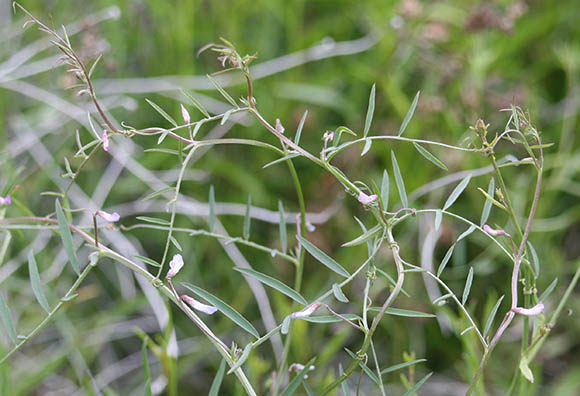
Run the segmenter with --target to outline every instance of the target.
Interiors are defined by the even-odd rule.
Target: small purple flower
[[[358,199],[359,202],[365,205],[368,205],[374,202],[378,199],[378,195],[374,194],[370,195],[370,196],[361,191],[357,199]]]
[[[180,298],[184,301],[189,305],[196,310],[203,312],[210,315],[214,314],[217,310],[217,308],[213,306],[204,304],[197,301],[193,298],[187,295],[180,296],[182,297]]]
[[[106,130],[105,130],[102,137],[103,147],[104,151],[108,152],[109,146],[109,140],[108,135]]]
[[[185,122],[185,123],[189,124],[191,121],[190,115],[186,108],[181,103],[181,108],[182,116]]]
[[[184,265],[183,257],[179,254],[175,254],[169,264],[170,265],[170,269],[167,274],[165,278],[169,279],[173,278],[181,269]]]
[[[6,205],[6,206],[11,204],[11,199],[10,195],[6,195],[5,197],[0,196],[0,205]]]
[[[294,319],[298,319],[308,317],[312,315],[322,304],[320,303],[314,303],[309,307],[301,311],[295,312],[291,314],[291,318]]]
[[[512,308],[512,312],[523,315],[528,316],[536,316],[543,312],[545,307],[544,308],[544,304],[540,302],[538,304],[531,308],[524,308],[518,307]]]
[[[105,220],[109,222],[115,222],[119,221],[120,217],[120,216],[117,212],[109,213],[105,211],[101,210],[96,211],[96,215],[101,217]]]
[[[280,133],[280,134],[284,134],[285,129],[282,125],[280,119],[277,118],[276,121],[275,127],[276,131]]]
[[[490,226],[486,224],[483,226],[483,230],[489,234],[493,236],[505,235],[509,237],[510,235],[506,232],[505,231],[500,229],[496,230],[490,227]]]

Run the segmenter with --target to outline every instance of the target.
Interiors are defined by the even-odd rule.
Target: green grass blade
[[[392,162],[395,179],[401,201],[402,207],[408,207],[408,200],[407,195],[404,184],[403,178],[395,155],[393,151],[391,151]]]
[[[376,84],[373,84],[369,97],[369,100],[365,123],[363,134],[363,138],[367,136],[373,119],[375,107],[375,102]]]
[[[233,269],[245,275],[247,275],[256,279],[262,283],[284,294],[299,303],[306,306],[308,304],[307,300],[303,297],[297,292],[288,286],[276,279],[264,274],[254,270],[237,267]]]
[[[178,127],[178,123],[164,110],[158,105],[152,101],[148,99],[145,99],[149,105],[155,109],[158,113],[175,127]]]
[[[48,313],[50,312],[50,308],[42,289],[42,284],[38,270],[37,264],[32,250],[29,250],[28,263],[30,279],[32,289],[37,300],[43,309]]]
[[[423,362],[427,362],[427,359],[417,359],[415,360],[398,364],[388,367],[381,371],[381,375],[398,370],[404,368]]]
[[[212,294],[192,284],[186,283],[182,283],[185,287],[198,296],[214,306],[226,316],[240,327],[255,337],[259,339],[259,333],[252,324],[231,306]]]
[[[226,361],[222,359],[222,360],[219,367],[215,377],[213,381],[209,391],[208,396],[219,396],[219,392],[223,379],[225,372],[226,365]]]
[[[68,223],[63,211],[59,200],[57,199],[55,202],[55,206],[61,237],[63,244],[65,250],[72,266],[77,275],[80,275],[80,269],[73,242],[71,233],[69,228]]]
[[[398,136],[402,136],[402,135],[407,127],[411,119],[412,118],[419,100],[420,92],[421,91],[418,91],[414,98],[414,99],[402,123],[398,133]]]
[[[422,146],[414,142],[413,143],[413,144],[416,149],[421,155],[434,164],[440,168],[447,171],[448,169],[445,164],[436,157]]]
[[[346,278],[350,276],[350,275],[342,266],[313,244],[301,236],[297,235],[297,239],[301,242],[302,246],[315,258],[327,267],[338,274]]]
[[[455,187],[455,188],[450,195],[444,205],[443,210],[447,210],[457,199],[465,189],[470,181],[471,175],[470,175],[466,177]]]
[[[428,374],[419,381],[410,389],[406,392],[405,393],[403,396],[410,396],[414,395],[417,390],[422,387],[427,380],[431,377],[433,373],[432,372]]]

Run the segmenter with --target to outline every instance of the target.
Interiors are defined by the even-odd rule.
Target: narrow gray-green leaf
[[[462,331],[461,330],[460,336],[462,336],[475,328],[474,327],[473,325],[468,327],[467,328]]]
[[[288,286],[276,279],[255,270],[237,267],[234,267],[234,271],[235,270],[249,276],[254,278],[268,286],[275,289],[289,297],[295,301],[305,306],[308,305],[308,301],[297,292]]]
[[[171,243],[176,247],[179,252],[182,252],[183,250],[181,246],[177,240],[172,234],[170,237],[170,239]]]
[[[132,256],[145,263],[155,267],[161,267],[161,264],[154,260],[144,256],[136,255]]]
[[[462,306],[463,304],[464,306],[467,301],[470,291],[472,285],[474,270],[473,272],[473,267],[470,267],[470,269],[467,277],[466,282],[463,293],[462,300]]]
[[[382,179],[380,192],[383,206],[383,210],[388,210],[389,197],[390,189],[389,177],[388,172],[384,170]]]
[[[250,344],[247,344],[238,360],[235,363],[229,370],[227,373],[228,375],[230,374],[242,366],[248,358],[253,347],[253,343],[248,343]]]
[[[442,220],[442,211],[439,209],[437,209],[435,213],[435,230],[438,231],[440,227]]]
[[[447,210],[457,199],[465,189],[470,181],[471,175],[470,175],[466,177],[455,187],[455,188],[450,195],[444,205],[443,210]]]
[[[80,270],[79,265],[74,246],[71,233],[69,228],[68,223],[63,211],[60,203],[58,199],[55,202],[55,208],[58,221],[59,225],[59,230],[63,244],[63,245],[74,271],[80,276]]]
[[[263,169],[267,168],[273,165],[287,161],[287,160],[301,156],[301,154],[299,153],[291,153],[293,154],[286,155],[270,162],[269,162],[262,166]]]
[[[224,98],[233,106],[237,108],[237,104],[233,98],[226,92],[216,80],[209,75],[207,75],[207,77],[212,83]]]
[[[385,312],[390,315],[407,317],[418,318],[431,318],[436,317],[436,315],[419,311],[395,308],[389,307]],[[380,312],[381,307],[370,307],[368,311],[376,312]]]
[[[192,284],[186,283],[182,283],[185,287],[198,296],[214,306],[232,321],[252,335],[257,338],[259,338],[259,333],[252,324],[231,306],[212,294]]]
[[[146,336],[143,340],[142,345],[142,353],[143,367],[145,383],[145,396],[150,396],[152,395],[151,384],[151,380],[149,364],[147,350],[147,342],[148,338]]]
[[[365,155],[370,149],[372,145],[372,141],[371,139],[367,139],[365,142],[365,144],[361,153],[361,157]]]
[[[48,313],[50,312],[50,308],[42,289],[42,284],[38,270],[37,264],[32,250],[29,250],[28,263],[30,279],[32,289],[37,300],[43,309]]]
[[[418,144],[414,142],[413,143],[413,144],[416,149],[421,155],[434,164],[440,168],[444,170],[448,170],[448,169],[444,163],[423,147]]]
[[[373,84],[372,88],[370,93],[368,106],[364,129],[363,133],[363,137],[367,136],[372,122],[375,108],[375,100],[376,84]]]
[[[395,179],[401,201],[401,205],[405,208],[408,207],[408,201],[406,192],[402,175],[395,155],[393,151],[391,151],[392,162]]]
[[[224,114],[220,123],[220,125],[224,125],[228,120],[232,112],[232,109],[229,110],[224,113]]]
[[[344,294],[341,288],[337,283],[333,283],[332,288],[333,293],[336,299],[341,302],[346,303],[350,302],[349,301],[347,297]]]
[[[285,219],[285,214],[284,207],[281,200],[278,202],[279,214],[279,230],[281,242],[281,248],[283,253],[286,253],[287,249],[287,231]]]
[[[61,299],[62,302],[68,302],[73,300],[78,297],[78,293],[75,293],[68,296],[63,296]]]
[[[358,245],[366,242],[372,238],[381,230],[382,230],[382,224],[378,224],[372,228],[371,229],[364,232],[359,236],[352,240],[341,245],[341,246],[345,247],[349,247]]]
[[[251,204],[251,197],[249,194],[246,208],[244,221],[243,234],[243,239],[248,240],[250,236],[251,216],[250,218]]]
[[[225,371],[226,366],[226,362],[223,358],[222,360],[219,367],[215,377],[213,381],[209,391],[208,396],[219,396],[219,392],[223,379]]]
[[[349,393],[347,381],[346,379],[342,382],[341,387],[343,394],[343,396],[350,396],[350,391]],[[339,362],[339,376],[342,376],[344,373],[344,371],[342,366]]]
[[[492,326],[495,317],[501,304],[502,300],[503,300],[505,295],[502,295],[498,300],[494,306],[488,318],[487,318],[485,326],[482,334],[484,338]]]
[[[398,136],[402,136],[414,113],[419,100],[420,92],[421,91],[418,91],[414,98],[414,99],[402,123],[398,133]]]
[[[480,221],[480,226],[483,226],[487,221],[489,217],[491,209],[492,203],[493,202],[487,199],[486,199],[484,204]],[[490,196],[493,196],[495,188],[495,182],[493,177],[492,177],[489,183],[487,194]]]
[[[158,196],[174,190],[174,187],[167,187],[162,189],[151,193],[142,199],[142,201],[146,201],[154,198]]]
[[[285,390],[281,394],[281,396],[292,396],[304,380],[307,374],[310,370],[310,368],[313,364],[317,358],[312,358],[308,363],[304,365],[304,367],[290,382]]]
[[[544,302],[551,293],[552,293],[556,286],[558,282],[558,278],[555,278],[551,283],[541,295],[539,298],[540,303],[541,302]]]
[[[183,90],[181,90],[181,91],[192,103],[204,116],[204,117],[209,118],[210,116],[206,109],[205,109],[201,103],[188,92]]]
[[[322,323],[322,324],[343,322],[343,320],[335,316],[331,315],[320,315],[316,316],[311,316],[300,319],[312,323]],[[358,315],[350,314],[340,314],[345,318],[352,321],[363,320]]]
[[[158,152],[173,155],[178,156],[179,154],[180,153],[176,150],[169,149],[163,148],[152,148],[150,149],[145,149],[144,152]]]
[[[461,234],[460,235],[455,243],[457,243],[475,231],[477,228],[476,226],[472,224],[468,229]]]
[[[301,136],[302,131],[308,114],[308,110],[306,110],[300,121],[294,140],[294,142],[297,146],[299,144]]]
[[[536,279],[538,278],[540,271],[540,263],[539,258],[535,249],[532,244],[528,241],[527,240],[527,244],[531,254],[531,261],[533,265],[534,269],[534,275]]]
[[[162,143],[168,135],[170,131],[168,130],[164,130],[160,135],[157,142],[158,145]]]
[[[378,386],[380,386],[380,381],[376,374],[361,360],[359,360],[357,356],[351,351],[346,348],[344,348],[347,353],[354,359],[359,361],[359,365],[371,380]]]
[[[405,393],[403,396],[410,396],[414,395],[417,390],[422,387],[427,380],[431,377],[433,373],[432,372],[428,374],[419,381],[410,389],[406,392]]]
[[[18,340],[16,331],[15,327],[10,311],[2,293],[0,291],[0,317],[8,335],[12,342],[16,345],[18,344]]]
[[[212,185],[210,186],[209,195],[209,229],[213,234],[215,227],[215,197],[214,186]]]
[[[169,226],[171,223],[168,221],[164,219],[157,218],[144,216],[137,216],[136,219],[139,220],[149,223],[166,226]]]
[[[418,359],[411,361],[398,364],[391,366],[381,371],[382,375],[404,368],[423,362],[425,362],[428,360],[423,358],[424,359]]]
[[[197,122],[194,127],[192,133],[192,137],[195,138],[200,129],[203,125],[203,123],[201,122]]]
[[[451,257],[453,253],[454,247],[455,249],[455,244],[453,244],[448,250],[445,255],[438,269],[437,273],[437,277],[441,277],[440,276],[445,268]]]
[[[178,127],[178,123],[164,110],[162,108],[152,101],[148,99],[145,99],[149,105],[155,109],[158,113],[175,127]]]
[[[297,234],[297,239],[301,242],[302,246],[315,258],[327,267],[338,274],[346,278],[350,276],[350,275],[342,266],[329,256],[309,241]]]
[[[291,326],[292,319],[290,315],[289,315],[283,320],[281,328],[281,334],[285,335],[286,334],[289,332],[290,324]]]

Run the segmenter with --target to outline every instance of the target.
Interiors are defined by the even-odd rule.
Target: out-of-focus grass
[[[202,75],[219,70],[219,64],[211,54],[195,55],[202,46],[223,37],[235,43],[242,53],[258,53],[258,64],[325,41],[327,45],[373,35],[378,43],[365,52],[308,63],[258,80],[255,95],[261,110],[271,121],[278,117],[292,136],[305,109],[310,113],[302,137],[305,146],[317,152],[323,132],[344,125],[361,132],[371,84],[377,83],[377,105],[371,134],[396,133],[416,91],[421,90],[421,101],[405,135],[453,143],[469,138],[468,126],[480,117],[500,131],[508,116],[498,111],[513,103],[529,109],[546,142],[556,143],[546,151],[548,171],[532,239],[542,261],[540,292],[556,277],[560,280],[552,298],[560,297],[577,265],[580,216],[577,131],[580,100],[580,10],[575,1],[545,2],[498,1],[488,5],[459,1],[420,2],[280,1],[96,1],[26,1],[22,4],[38,16],[52,15],[55,25],[67,23],[114,4],[120,8],[120,20],[103,22],[74,38],[82,54],[104,47],[102,65],[95,71],[96,87],[105,85],[100,79],[144,78],[139,87],[148,87],[150,77]],[[131,357],[140,356],[140,341],[129,331],[133,324],[155,334],[155,322],[141,313],[148,308],[139,290],[118,290],[122,274],[109,270],[93,274],[82,291],[83,302],[62,314],[55,326],[44,332],[12,365],[2,366],[2,384],[14,394],[45,393],[54,382],[79,381],[79,358],[96,375],[111,366],[130,367]],[[184,194],[206,202],[210,183],[215,186],[217,201],[244,203],[250,193],[254,205],[275,210],[280,199],[289,211],[298,210],[292,183],[284,166],[261,168],[273,158],[271,153],[233,146],[214,148],[193,166],[200,178],[183,185]],[[437,322],[386,317],[379,334],[382,359],[396,364],[407,350],[429,360],[419,371],[435,371],[443,381],[468,381],[469,372],[464,363],[472,345],[463,338],[441,332]],[[257,322],[259,318],[253,298],[216,240],[179,235],[188,263],[183,279],[194,279]],[[482,317],[509,285],[509,263],[493,257],[484,240],[475,237],[459,244],[446,279],[460,291],[469,265],[476,265],[477,282],[471,296],[477,317]],[[580,387],[575,383],[578,318],[572,314],[563,316],[533,367],[536,374],[535,394],[574,394]],[[389,150],[395,150],[409,191],[443,175],[407,144],[374,143],[371,152],[361,159],[359,147],[350,150],[337,161],[351,177],[379,182],[384,168],[390,168]],[[191,337],[179,362],[180,390],[206,392],[220,361],[192,325],[177,314],[178,338]],[[346,200],[328,223],[320,226],[309,238],[350,269],[357,265],[363,248],[337,249],[360,232],[352,215],[364,218],[365,213]],[[6,155],[20,132],[15,126],[22,116],[32,129],[52,111],[47,104],[5,88],[0,77],[0,142]],[[19,166],[24,166],[17,198],[37,214],[49,213],[53,200],[37,194],[55,187],[47,178],[55,173],[54,164],[36,170],[28,154],[22,153],[2,162],[1,183]],[[302,324],[296,327],[295,339],[308,341],[293,344],[291,361],[304,361],[319,353],[321,367],[349,342],[349,330]],[[295,164],[302,181],[309,211],[318,212],[342,197],[341,187],[312,165],[300,161]],[[111,110],[116,119],[141,127],[166,123],[143,100],[146,95],[180,118],[178,91],[128,95],[137,100],[138,108]],[[507,388],[517,361],[519,344],[507,334],[489,364],[489,387]],[[106,201],[109,206],[137,199],[150,191],[131,172],[123,171]],[[74,147],[75,122],[68,122],[42,139],[59,165]],[[62,90],[68,84],[62,67],[23,80],[77,103],[75,98]],[[35,31],[19,32],[22,15],[17,13],[7,31],[18,35],[0,45],[1,62],[41,35]],[[527,196],[531,196],[532,174],[515,167],[505,173],[522,216]],[[240,247],[255,268],[291,282],[293,271],[281,262]],[[398,303],[416,310],[432,311],[420,277],[414,276],[404,286],[414,299],[402,298]],[[303,295],[313,296],[330,285],[326,273],[307,260]],[[78,184],[90,195],[111,158],[103,154],[90,163]],[[453,172],[487,165],[486,160],[433,149]],[[488,178],[478,178],[460,202],[460,210],[478,219],[483,201],[474,186],[486,188]],[[418,262],[421,236],[408,225],[399,234],[404,256],[409,262]],[[257,355],[247,368],[251,379],[266,389],[271,358],[265,347],[263,361]],[[151,257],[161,256],[163,233],[132,231]],[[253,221],[252,238],[266,245],[278,245],[277,226]],[[162,154],[134,154],[148,170],[171,170],[177,165]],[[140,383],[139,369],[110,381],[111,394],[122,393]],[[435,262],[443,257],[453,236],[463,231],[460,225],[445,220]],[[37,308],[11,299],[13,314],[20,316],[19,327],[31,328]],[[8,294],[27,286],[27,272],[19,267],[11,278],[1,277],[1,288]],[[33,232],[16,233],[6,260],[16,257],[33,239]],[[64,260],[48,245],[38,259],[41,268],[59,273],[51,262]],[[228,135],[265,138],[266,131],[254,124],[247,127],[234,126]],[[242,216],[221,216],[231,235],[241,235]],[[272,293],[273,308],[279,319],[291,311],[286,299]],[[223,318],[210,319],[218,334],[230,334],[233,325]],[[448,187],[420,200],[426,204],[438,204],[450,192]],[[60,291],[71,284],[66,274],[46,283]],[[226,394],[240,393],[230,378],[225,380]],[[199,219],[181,219],[177,226],[202,225]],[[112,84],[118,93],[128,86],[123,79]],[[570,313],[579,310],[577,294],[570,301]],[[243,86],[228,88],[235,98],[243,94]],[[135,141],[150,149],[156,142],[141,138]],[[499,151],[523,157],[504,143]],[[396,373],[384,378],[389,385],[399,383]],[[118,321],[124,325],[121,330],[105,329]],[[36,56],[33,61],[55,53],[50,49]],[[506,221],[495,211],[490,222]],[[217,93],[199,89],[200,93],[220,99]],[[95,342],[90,343],[94,329],[102,329]],[[10,215],[24,215],[20,209],[10,207]],[[362,285],[355,283],[349,291],[356,295]]]

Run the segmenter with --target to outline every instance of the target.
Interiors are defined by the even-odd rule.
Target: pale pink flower
[[[314,303],[309,307],[301,311],[295,312],[291,314],[291,318],[294,319],[298,319],[308,317],[310,316],[320,307],[321,303]]]
[[[185,123],[189,124],[191,120],[190,117],[190,115],[186,108],[181,103],[181,108],[182,116],[185,122]]]
[[[327,133],[329,132],[327,132],[324,137],[324,140],[325,144],[334,139],[335,133],[333,132]]]
[[[105,220],[109,222],[115,222],[119,221],[120,217],[120,216],[117,212],[109,213],[105,211],[101,210],[96,211],[96,215],[101,217]]]
[[[282,125],[280,119],[277,118],[276,121],[275,127],[276,131],[282,134],[284,133],[285,129]]]
[[[184,265],[183,257],[179,254],[175,254],[169,264],[170,268],[166,276],[167,279],[170,279],[176,275],[181,269]]]
[[[543,312],[545,307],[544,308],[544,304],[540,302],[538,304],[531,308],[524,308],[518,307],[512,308],[512,312],[523,315],[528,316],[536,316]]]
[[[10,195],[6,195],[5,197],[0,196],[0,205],[10,205],[11,203],[11,199]]]
[[[187,295],[184,295],[180,298],[196,310],[203,312],[210,315],[215,313],[217,310],[217,308],[213,306],[204,304],[199,302],[193,298]]]
[[[378,195],[374,194],[370,195],[370,196],[361,191],[357,199],[358,199],[359,202],[365,205],[368,205],[372,203],[378,199]]]
[[[305,367],[305,366],[299,363],[294,363],[290,365],[288,370],[289,372],[293,372],[293,371],[298,374],[299,373],[306,368]],[[311,371],[315,370],[315,366],[314,365],[310,365],[307,371]],[[308,377],[307,373],[304,377],[306,380]]]
[[[105,130],[102,137],[103,147],[104,151],[108,152],[109,146],[109,138],[106,130]]]
[[[490,227],[490,226],[486,224],[483,226],[483,230],[489,234],[493,236],[497,236],[502,235],[510,236],[508,233],[503,230],[500,229],[496,230]]]

